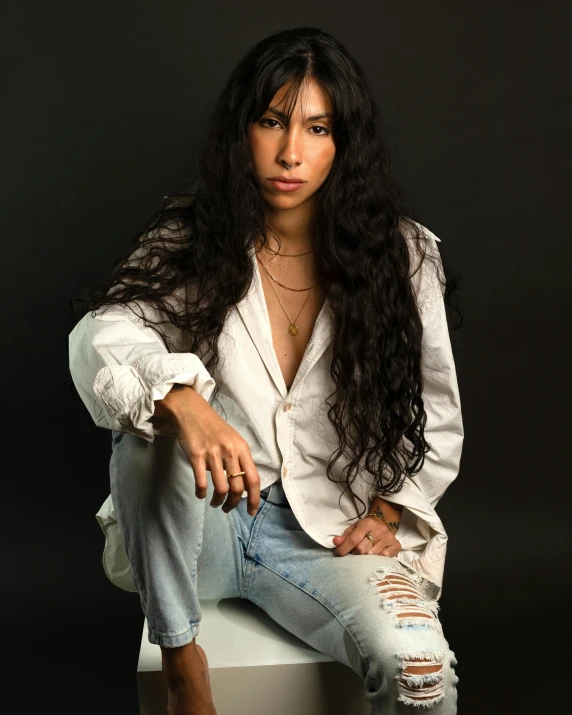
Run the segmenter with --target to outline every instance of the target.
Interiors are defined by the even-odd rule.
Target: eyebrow
[[[307,122],[316,121],[322,119],[333,119],[333,114],[329,112],[324,112],[319,114],[308,117],[304,120]],[[278,116],[283,122],[286,118],[286,114],[282,111],[274,107],[269,107],[268,109]]]

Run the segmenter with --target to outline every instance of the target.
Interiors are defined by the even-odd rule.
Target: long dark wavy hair
[[[326,90],[332,102],[334,117],[332,129],[336,152],[330,174],[317,193],[317,206],[311,230],[318,279],[329,286],[328,298],[334,315],[331,375],[336,387],[327,415],[338,435],[339,445],[330,458],[326,475],[333,482],[332,466],[344,452],[348,459],[342,477],[356,504],[351,485],[362,468],[371,474],[380,494],[398,493],[405,478],[420,471],[430,445],[424,438],[425,419],[421,365],[422,324],[411,279],[424,261],[432,261],[448,307],[457,309],[450,298],[459,281],[445,272],[445,261],[414,219],[390,170],[390,155],[377,105],[360,66],[345,47],[328,33],[313,27],[300,27],[271,34],[252,47],[234,69],[213,109],[207,129],[199,147],[196,167],[180,191],[167,196],[161,208],[135,237],[128,253],[116,261],[109,277],[92,290],[82,304],[82,314],[114,305],[137,306],[137,302],[153,306],[163,318],[144,321],[160,334],[170,352],[200,352],[207,370],[213,373],[219,361],[217,342],[230,309],[246,296],[255,272],[248,252],[257,239],[266,245],[265,203],[255,175],[247,128],[262,117],[276,92],[290,81],[286,114],[289,120],[303,82],[312,77]],[[163,327],[165,323],[178,328],[189,343],[175,345]],[[170,299],[184,288],[184,298],[176,303]]]

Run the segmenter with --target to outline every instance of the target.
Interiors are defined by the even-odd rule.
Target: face
[[[289,125],[286,125],[284,115],[288,85],[281,87],[260,119],[253,123],[249,130],[249,137],[255,171],[265,199],[271,209],[293,209],[309,201],[327,178],[334,160],[335,148],[332,136],[332,117],[319,115],[332,112],[331,103],[328,96],[313,79],[309,79],[300,89]],[[300,179],[302,183],[288,184],[272,181],[273,178]]]

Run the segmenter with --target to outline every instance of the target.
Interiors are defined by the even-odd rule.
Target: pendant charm
[[[290,324],[289,328],[288,329],[290,335],[295,336],[298,332],[298,326],[295,324]]]

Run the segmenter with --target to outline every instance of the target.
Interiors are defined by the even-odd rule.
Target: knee
[[[420,644],[410,650],[389,649],[387,646],[370,655],[367,680],[369,680],[369,696],[372,701],[373,713],[394,711],[387,710],[388,702],[401,703],[412,708],[435,709],[441,715],[454,715],[457,711],[457,694],[456,685],[458,680],[453,667],[456,663],[454,653],[443,643],[443,647],[425,648]]]
[[[439,713],[456,713],[456,686],[458,679],[454,670],[456,660],[446,641],[437,614],[439,605],[433,600],[427,600],[422,593],[419,581],[407,573],[383,570],[375,573],[371,580],[379,594],[381,606],[391,617],[394,629],[393,637],[382,638],[377,650],[379,657],[374,656],[376,663],[372,669],[383,675],[382,679],[387,683],[393,673],[394,687],[388,686],[398,701],[413,707],[431,708],[440,704]],[[386,688],[380,687],[380,697]]]

